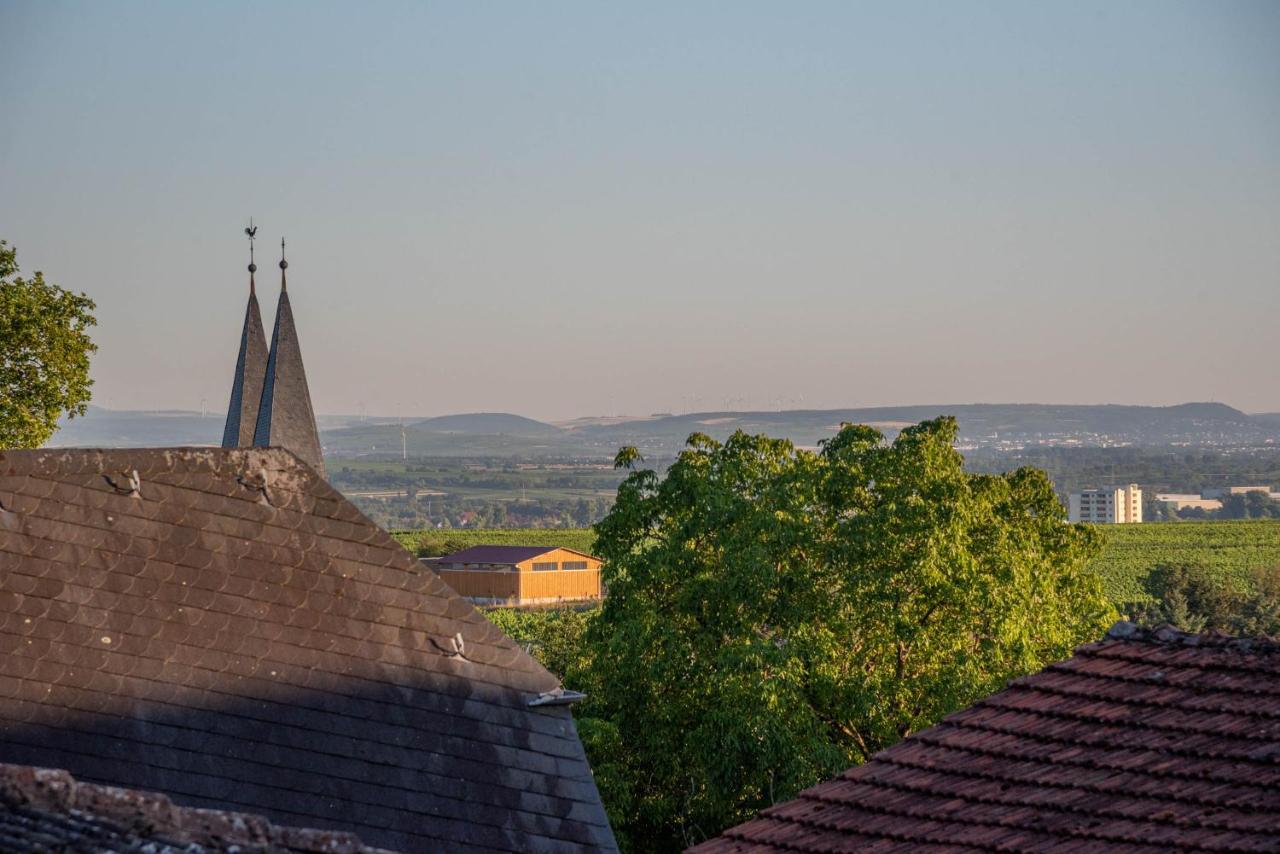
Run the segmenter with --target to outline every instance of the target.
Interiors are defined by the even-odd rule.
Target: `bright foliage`
[[[86,331],[95,321],[91,313],[96,305],[83,294],[76,294],[46,282],[39,271],[27,280],[17,275],[16,250],[0,240],[0,448],[29,448],[42,446],[54,432],[62,414],[83,415],[90,396],[89,357],[96,349]]]
[[[1084,568],[1099,546],[1096,533],[1064,522],[1062,510],[1044,473],[1028,469],[997,476],[967,474],[955,449],[956,422],[945,417],[906,429],[891,443],[870,427],[846,426],[817,453],[794,449],[790,442],[738,433],[722,444],[696,433],[663,479],[649,470],[634,470],[620,488],[614,510],[596,528],[610,594],[587,633],[593,656],[587,690],[595,693],[583,717],[606,721],[613,738],[607,767],[629,781],[625,814],[613,813],[622,835],[638,850],[669,850],[705,837],[858,761],[1000,687],[1006,680],[1067,656],[1073,645],[1100,637],[1114,617],[1096,576]]]

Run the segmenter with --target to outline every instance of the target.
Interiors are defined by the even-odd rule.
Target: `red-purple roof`
[[[494,545],[478,545],[438,558],[439,562],[455,562],[512,565],[523,562],[560,549],[562,547]]]
[[[861,851],[998,851],[1049,852],[1280,851],[1280,645],[1272,641],[1191,635],[1168,629],[1151,632],[1120,622],[1101,642],[1080,647],[1072,658],[1010,684],[1008,688],[876,755],[871,761],[763,811],[760,816],[692,849],[700,854]]]

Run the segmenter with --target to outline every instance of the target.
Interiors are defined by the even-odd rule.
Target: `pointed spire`
[[[257,229],[251,221],[250,226],[244,230],[250,241],[250,289],[222,443],[222,447],[246,447],[252,445],[268,357],[265,334],[255,288],[254,275],[257,269],[253,259],[253,242]]]
[[[287,262],[283,257],[284,243],[282,239],[281,288],[253,442],[258,447],[282,447],[291,451],[313,468],[323,477],[325,473],[319,437],[285,281]]]

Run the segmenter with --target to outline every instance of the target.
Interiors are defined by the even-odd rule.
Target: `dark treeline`
[[[1078,448],[1056,447],[1030,448],[1014,452],[1000,452],[986,449],[968,452],[965,465],[970,471],[994,473],[1011,470],[1026,464],[1048,472],[1060,497],[1083,488],[1138,483],[1148,492],[1198,493],[1207,488],[1235,485],[1280,485],[1280,447],[1272,445],[1215,450],[1173,447],[1153,448]]]

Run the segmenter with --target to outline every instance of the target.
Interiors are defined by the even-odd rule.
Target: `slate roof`
[[[700,854],[730,852],[935,851],[1110,852],[1213,851],[1280,851],[1280,646],[1270,641],[1190,635],[1167,629],[1151,632],[1120,622],[1102,642],[1083,646],[1068,660],[1011,683],[1008,688],[876,755],[871,761],[763,811],[760,816],[692,849]]]
[[[569,711],[564,705],[527,706],[559,682],[294,456],[280,449],[0,451],[0,762],[65,769],[81,780],[163,793],[184,806],[259,813],[280,825],[349,831],[370,845],[399,850],[611,851],[615,845]]]
[[[318,431],[286,285],[282,261],[280,293],[252,444],[256,447],[282,447],[291,451],[323,476],[325,472]]]
[[[222,447],[247,447],[253,444],[268,355],[266,340],[252,271],[250,277],[250,290],[222,443]]]
[[[452,562],[501,564],[516,564],[556,550],[560,547],[492,545],[478,545],[441,557],[437,561]]]
[[[120,854],[172,854],[296,852],[300,854],[378,854],[381,850],[366,846],[354,835],[341,832],[279,827],[256,815],[177,806],[164,795],[80,782],[65,771],[0,764],[0,851],[116,852]]]

